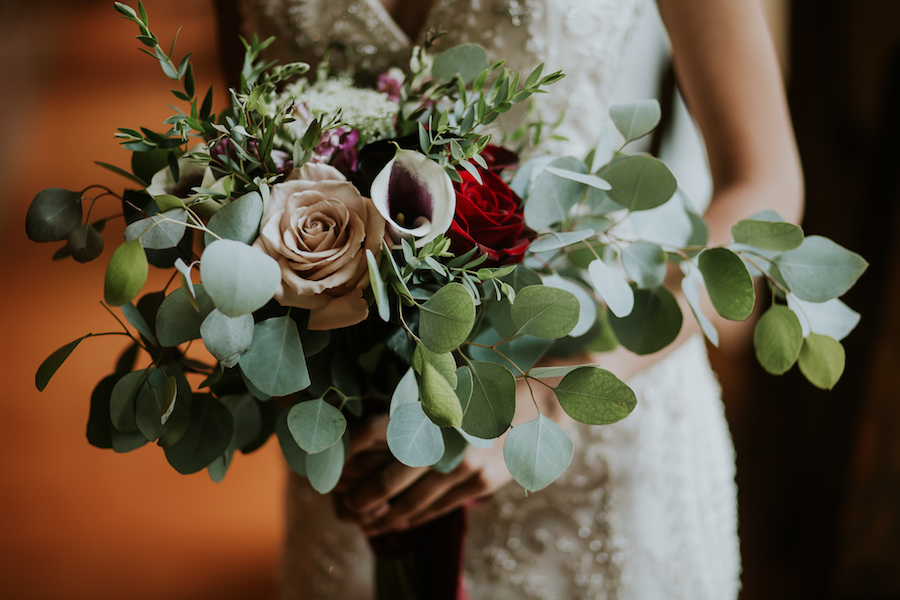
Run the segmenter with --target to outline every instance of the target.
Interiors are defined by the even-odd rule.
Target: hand
[[[460,465],[449,473],[441,473],[426,467],[412,468],[399,463],[389,452],[386,441],[387,415],[380,415],[368,420],[353,431],[348,457],[341,480],[334,492],[335,507],[340,518],[359,523],[367,535],[374,536],[418,526],[475,500],[488,496],[512,480],[504,461],[502,438],[496,440],[490,449],[468,448]]]

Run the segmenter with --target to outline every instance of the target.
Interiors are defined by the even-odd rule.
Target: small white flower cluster
[[[389,99],[387,94],[374,90],[355,87],[349,78],[329,78],[312,84],[302,81],[289,85],[280,96],[279,103],[295,100],[295,108],[293,115],[295,122],[288,125],[294,135],[298,137],[303,135],[310,120],[323,115],[329,116],[340,113],[342,124],[359,132],[361,143],[394,136],[394,123],[398,108],[397,103]]]

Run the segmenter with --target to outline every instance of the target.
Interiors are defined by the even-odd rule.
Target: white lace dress
[[[576,449],[572,463],[560,481],[527,497],[514,483],[471,511],[465,562],[469,594],[474,599],[632,600],[682,599],[701,600],[732,600],[738,596],[740,567],[734,476],[734,454],[721,403],[719,387],[709,366],[702,340],[696,337],[628,382],[639,397],[636,410],[620,423],[602,427],[577,426],[571,431]],[[561,133],[570,139],[565,150],[578,157],[591,147],[606,118],[609,97],[621,67],[625,42],[643,0],[436,0],[426,23],[447,30],[446,43],[478,42],[514,69],[527,70],[544,61],[547,71],[561,69],[568,74],[543,100],[542,111],[547,116],[564,113]],[[277,36],[281,59],[318,62],[330,42],[337,41],[375,72],[406,61],[411,42],[377,0],[241,0],[245,31]],[[329,500],[310,490],[298,477],[289,478],[283,598],[295,600],[372,598],[372,559],[366,542],[356,527],[335,520]]]

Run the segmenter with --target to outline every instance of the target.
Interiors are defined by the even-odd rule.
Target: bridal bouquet
[[[566,414],[581,422],[600,425],[624,419],[635,406],[635,395],[616,375],[595,365],[547,366],[547,359],[609,350],[620,344],[638,354],[654,353],[672,343],[683,324],[679,303],[663,283],[673,271],[681,276],[681,289],[706,336],[715,344],[718,334],[699,306],[701,285],[721,317],[746,320],[755,306],[754,277],[766,278],[773,300],[755,328],[756,353],[765,370],[780,375],[796,364],[815,386],[832,388],[844,367],[842,340],[859,318],[838,299],[866,269],[864,259],[823,237],[811,236],[769,212],[735,223],[732,244],[708,248],[706,225],[686,202],[666,164],[650,156],[624,153],[624,146],[654,130],[660,115],[655,101],[612,107],[610,117],[623,142],[614,146],[608,133],[587,157],[545,156],[532,150],[543,130],[539,120],[503,135],[505,147],[491,144],[500,116],[554,84],[563,74],[512,74],[477,46],[459,46],[434,54],[430,41],[413,52],[408,70],[382,74],[372,88],[323,70],[308,78],[307,65],[265,63],[259,55],[272,40],[245,40],[246,58],[229,106],[214,115],[212,90],[197,96],[191,62],[162,47],[143,10],[116,3],[116,9],[141,30],[137,38],[177,87],[171,91],[182,105],[161,130],[121,128],[115,136],[132,155],[130,170],[102,164],[130,181],[122,193],[98,186],[79,191],[49,188],[36,195],[26,218],[28,236],[38,242],[66,241],[56,255],[85,263],[102,255],[104,223],[121,216],[127,224],[105,270],[104,303],[123,330],[88,334],[58,349],[40,366],[35,381],[41,390],[73,350],[90,336],[117,334],[130,339],[114,370],[94,389],[87,431],[90,443],[123,453],[154,441],[179,473],[207,470],[215,481],[223,477],[236,451],[251,452],[276,433],[287,462],[323,494],[340,479],[349,437],[348,420],[388,411],[388,445],[399,462],[451,471],[469,444],[486,445],[506,432],[504,455],[511,474],[526,490],[540,490],[565,471],[574,450],[565,431],[540,413],[514,427],[517,382],[551,388]],[[144,291],[150,265],[172,273],[164,290]],[[100,197],[115,197],[123,212],[98,218],[92,208]]]

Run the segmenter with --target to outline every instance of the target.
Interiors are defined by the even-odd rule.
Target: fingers
[[[382,505],[387,505],[389,500],[402,492],[429,471],[429,467],[410,468],[396,461],[392,461],[363,482],[344,495],[343,503],[345,508],[351,512],[361,516],[368,515],[380,510]]]
[[[387,449],[386,438],[386,432],[389,414],[381,414],[364,420],[358,423],[353,425],[350,437],[350,442],[347,455],[349,460],[357,454],[368,450],[383,449]]]
[[[418,480],[415,484],[391,501],[390,510],[365,525],[366,535],[376,535],[381,532],[404,529],[408,526],[408,522],[417,515],[426,510],[456,486],[465,475],[459,473],[445,474],[430,471]]]

